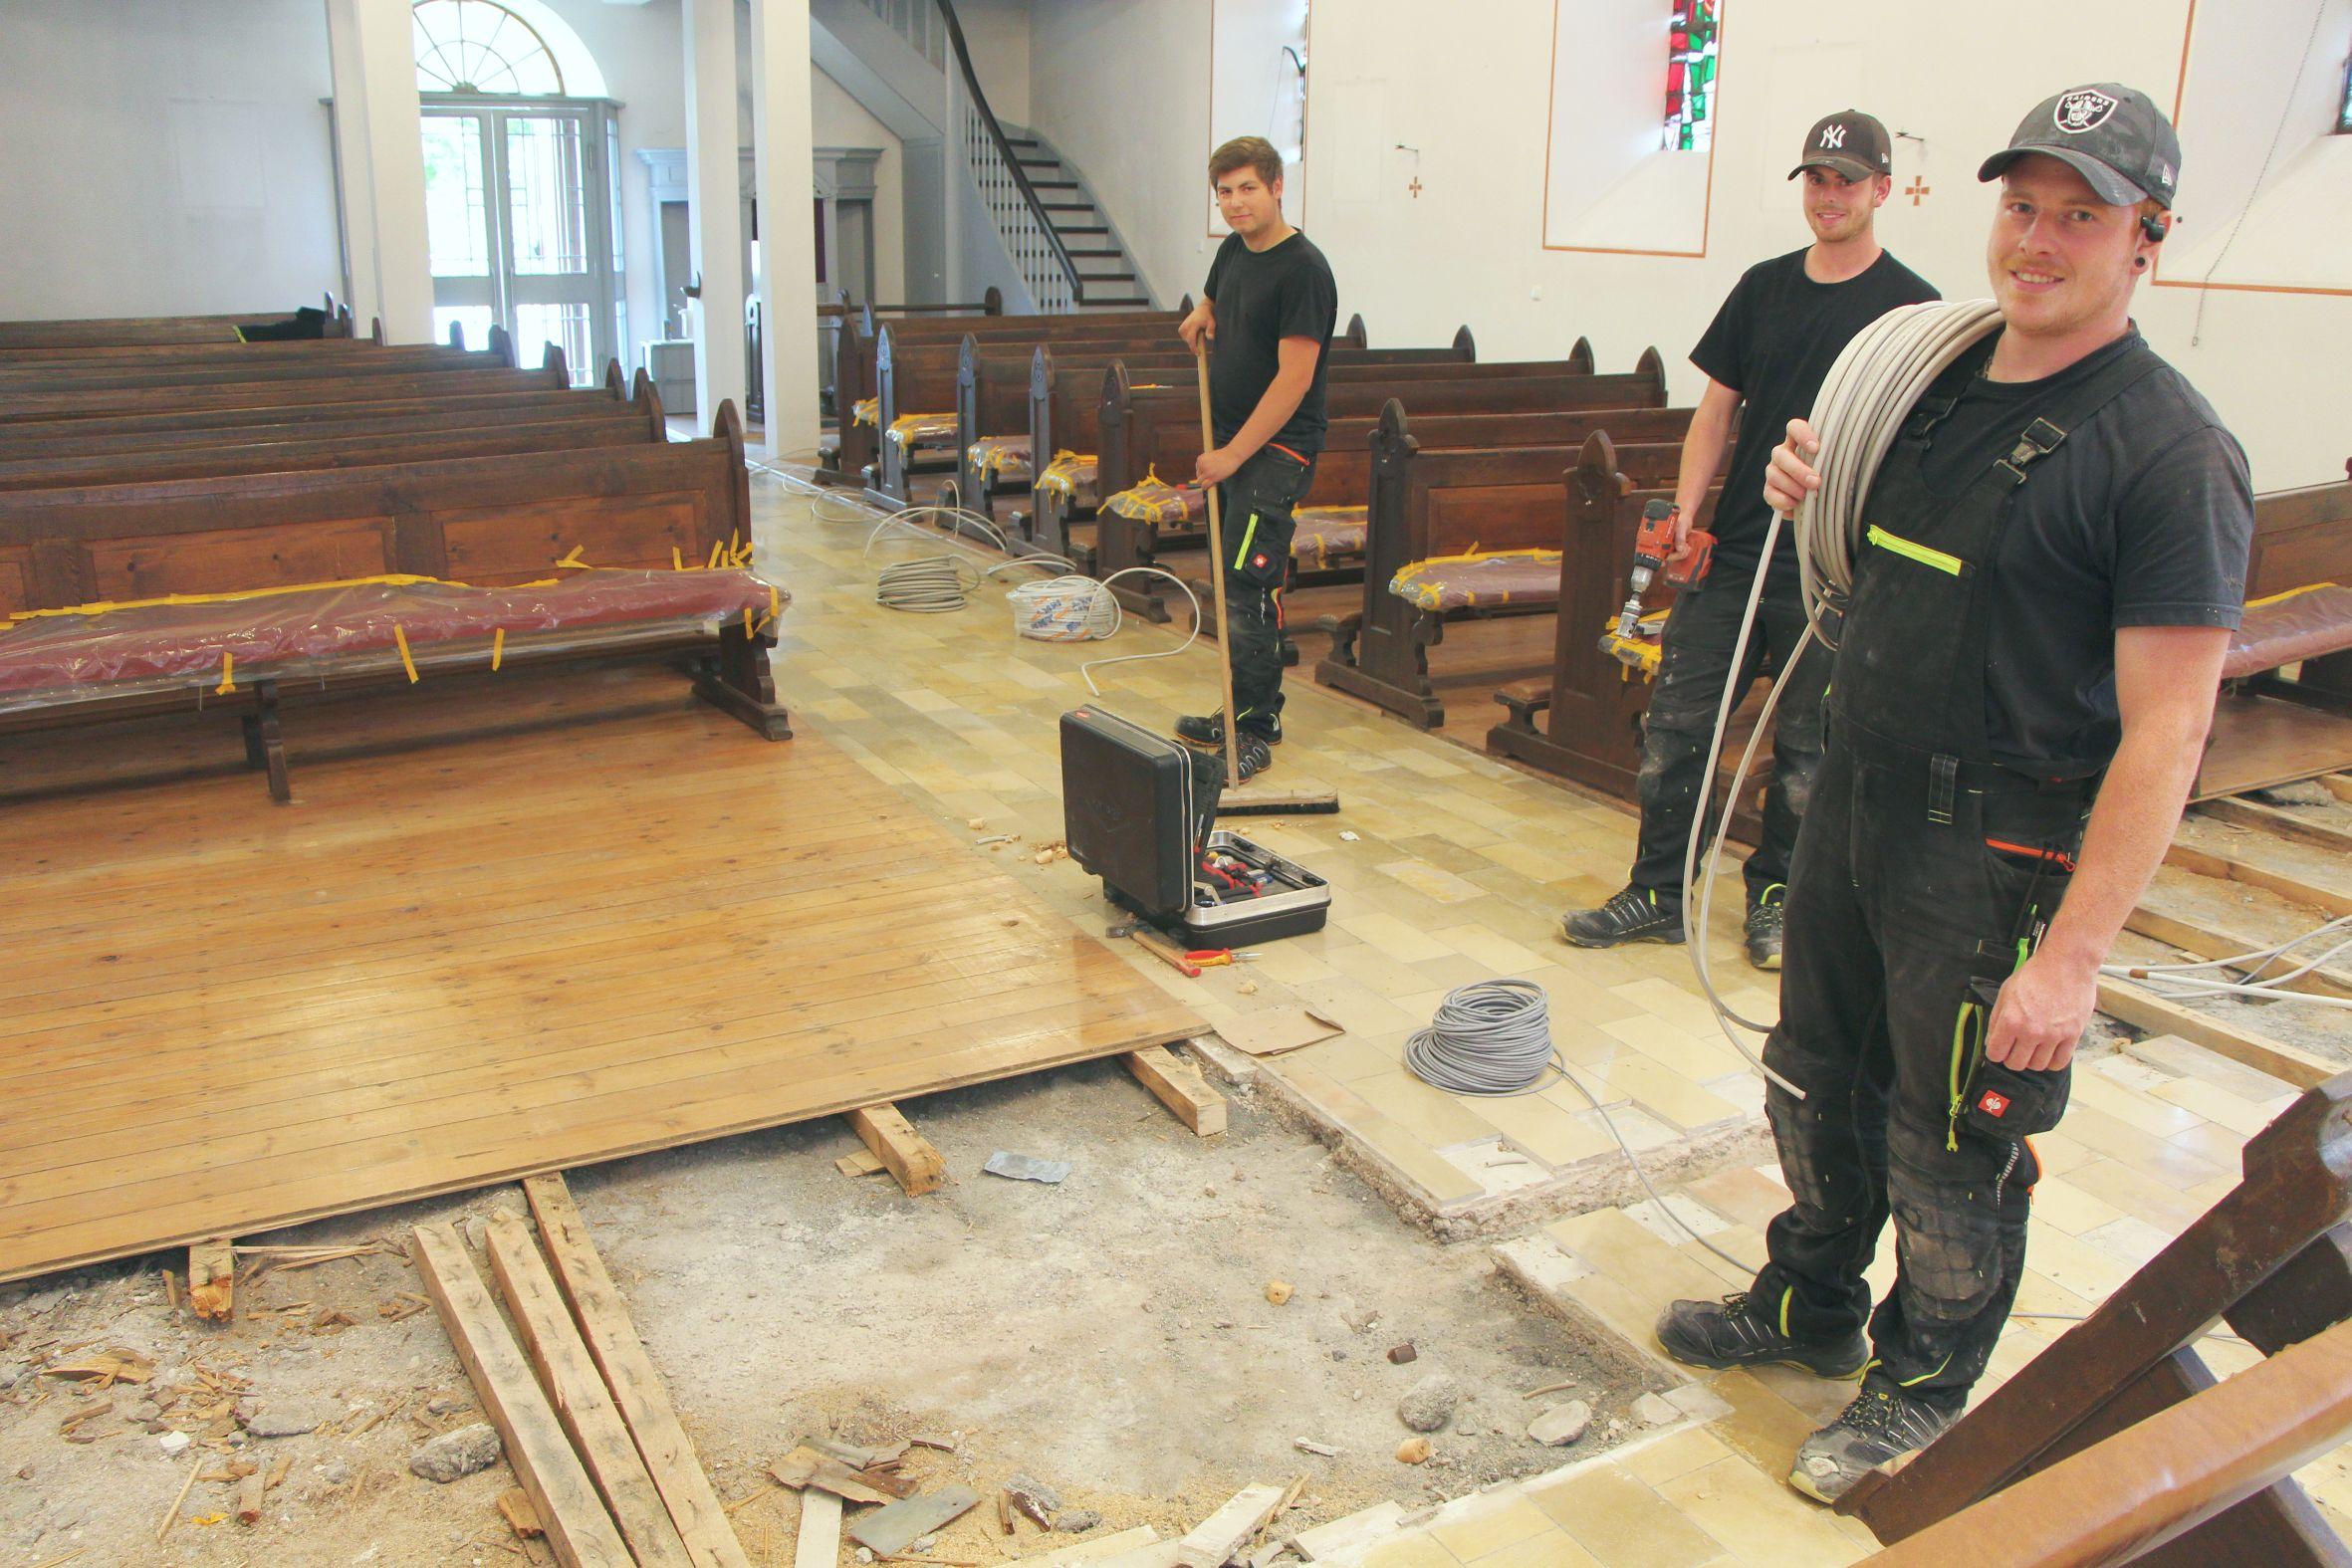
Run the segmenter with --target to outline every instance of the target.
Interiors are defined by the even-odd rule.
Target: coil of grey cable
[[[1442,1091],[1468,1096],[1497,1097],[1527,1094],[1540,1087],[1545,1073],[1561,1069],[1551,1042],[1546,992],[1537,984],[1525,980],[1505,979],[1469,984],[1449,991],[1436,1010],[1431,1026],[1412,1034],[1405,1047],[1405,1063],[1416,1076]]]

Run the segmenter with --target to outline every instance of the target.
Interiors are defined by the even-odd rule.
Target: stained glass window
[[[2339,122],[2336,128],[2338,133],[2352,133],[2352,61],[2348,61],[2344,89],[2339,111]]]
[[[1669,150],[1704,150],[1711,146],[1717,79],[1721,0],[1669,0],[1671,12],[1667,69],[1664,146]]]
[[[411,11],[419,91],[423,92],[562,96],[566,90],[561,70],[541,35],[513,11],[490,0],[418,0]]]

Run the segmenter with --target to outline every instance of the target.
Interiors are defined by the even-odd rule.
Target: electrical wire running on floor
[[[875,600],[888,608],[911,613],[953,613],[968,607],[972,595],[1001,574],[1027,568],[1060,571],[1053,577],[1019,583],[1007,592],[1017,635],[1033,640],[1064,642],[1109,640],[1125,624],[1113,583],[1128,576],[1158,576],[1175,585],[1192,607],[1192,626],[1183,640],[1173,648],[1089,660],[1079,670],[1093,696],[1103,695],[1092,674],[1096,669],[1136,660],[1172,657],[1190,648],[1199,637],[1201,606],[1189,583],[1156,566],[1130,566],[1098,580],[1078,573],[1074,561],[1051,554],[1015,555],[1008,539],[988,516],[946,505],[908,506],[891,513],[867,503],[838,496],[811,480],[774,465],[754,461],[748,467],[811,496],[813,515],[824,522],[873,524],[860,559],[871,567],[875,546],[895,529],[930,544],[965,544],[966,533],[977,533],[1008,558],[984,568],[965,555],[945,553],[887,563],[877,573]]]

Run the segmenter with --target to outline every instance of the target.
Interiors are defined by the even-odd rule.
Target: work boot
[[[1240,782],[1245,784],[1272,766],[1272,754],[1269,739],[1252,730],[1242,730],[1237,737],[1237,758],[1240,770]]]
[[[1792,1366],[1829,1379],[1851,1379],[1863,1369],[1869,1352],[1860,1330],[1824,1339],[1801,1339],[1785,1331],[1778,1309],[1744,1292],[1713,1301],[1686,1299],[1673,1301],[1656,1322],[1655,1333],[1671,1357],[1684,1364],[1713,1369],[1772,1364]]]
[[[1562,935],[1569,944],[1585,948],[1605,948],[1632,942],[1658,942],[1676,946],[1685,942],[1680,901],[1661,898],[1656,891],[1629,885],[1597,909],[1572,913],[1561,917]]]
[[[1866,1386],[1835,1420],[1812,1435],[1798,1450],[1788,1480],[1795,1489],[1823,1503],[1833,1503],[1866,1472],[1927,1447],[1958,1419],[1959,1412],[1939,1409],[1894,1389]]]
[[[1766,887],[1749,906],[1745,922],[1745,944],[1750,964],[1759,971],[1779,971],[1782,965],[1785,887],[1775,883]]]
[[[1194,745],[1207,748],[1222,747],[1224,740],[1223,714],[1221,710],[1208,716],[1182,716],[1175,722],[1174,731],[1178,738]],[[1280,745],[1283,738],[1279,714],[1269,715],[1264,730],[1264,739],[1271,745]]]

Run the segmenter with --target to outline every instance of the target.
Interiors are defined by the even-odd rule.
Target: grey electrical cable
[[[1735,1267],[1754,1273],[1755,1268],[1698,1233],[1674,1214],[1601,1100],[1569,1070],[1550,1038],[1547,994],[1536,982],[1505,979],[1457,987],[1443,998],[1430,1026],[1409,1037],[1403,1054],[1408,1070],[1442,1091],[1473,1097],[1516,1097],[1540,1090],[1547,1072],[1570,1084],[1600,1117],[1646,1194],[1705,1248]]]
[[[1536,983],[1517,978],[1471,983],[1449,991],[1439,1005],[1430,1026],[1414,1033],[1405,1044],[1405,1064],[1426,1082],[1449,1093],[1478,1097],[1507,1097],[1535,1092],[1547,1071],[1565,1072],[1550,1038],[1547,992]]]

